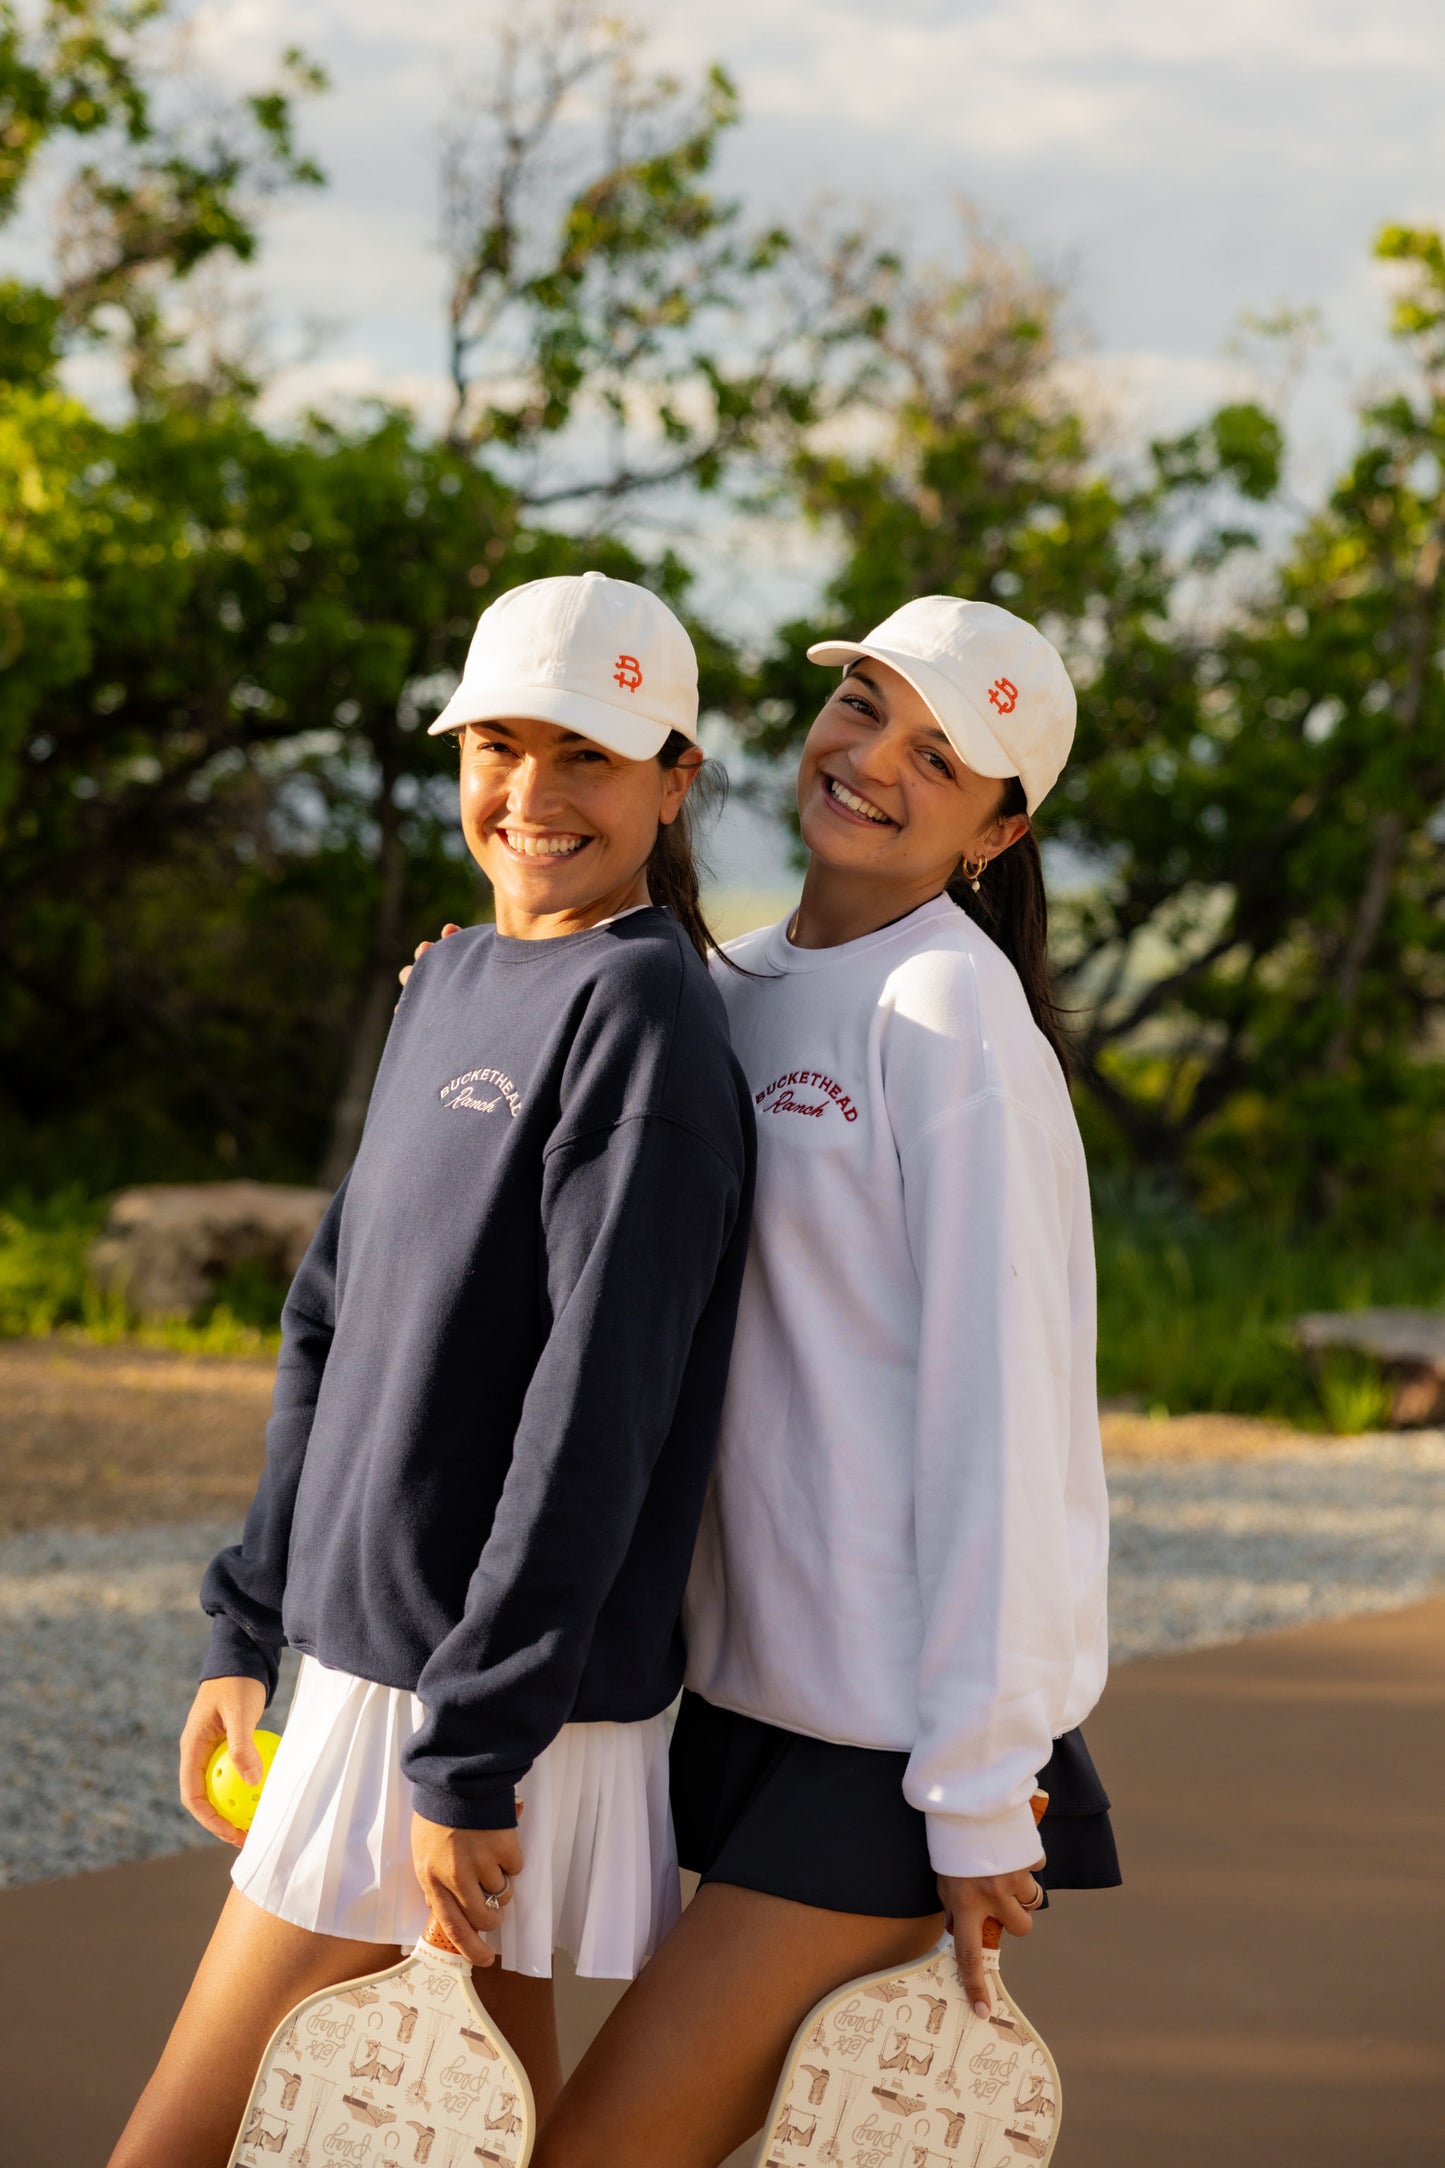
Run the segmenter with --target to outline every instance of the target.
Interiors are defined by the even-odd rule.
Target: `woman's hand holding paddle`
[[[456,1947],[475,1966],[487,1967],[496,1962],[496,1954],[481,1938],[482,1931],[496,1929],[502,1907],[510,1901],[512,1880],[522,1870],[523,1856],[516,1828],[489,1831],[451,1828],[412,1815],[412,1855],[415,1872],[429,1906]]]
[[[1033,1914],[1043,1899],[1034,1871],[1045,1863],[1041,1856],[1032,1869],[982,1877],[938,1876],[938,1885],[947,1928],[953,1939],[963,1985],[976,2014],[985,2018],[991,2014],[992,2002],[984,1960],[986,1922],[995,1921],[1009,1934],[1021,1937],[1032,1932]]]
[[[206,1769],[213,1750],[225,1740],[238,1773],[249,1783],[260,1783],[264,1771],[252,1737],[266,1706],[266,1687],[247,1676],[229,1676],[203,1681],[195,1696],[180,1739],[179,1787],[182,1804],[199,1824],[226,1843],[240,1849],[245,1833],[221,1817],[209,1802],[206,1789]]]

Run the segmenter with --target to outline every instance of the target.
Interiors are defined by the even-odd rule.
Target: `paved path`
[[[1421,2168],[1438,2159],[1445,2116],[1445,2064],[1438,1954],[1445,1941],[1445,1892],[1434,1869],[1445,1758],[1445,1598],[1400,1611],[1137,1662],[1120,1670],[1090,1731],[1113,1788],[1127,1883],[1121,1892],[1062,1895],[1030,1943],[1008,1953],[1009,1974],[1023,2006],[1053,2045],[1064,2077],[1065,2115],[1057,2168]],[[6,2168],[98,2168],[159,2046],[219,1903],[226,1860],[207,1850],[0,1893],[0,2034],[7,2040],[3,2118]],[[574,2056],[609,2004],[608,1988],[570,1984],[561,1993],[568,2049]],[[104,1984],[124,1952],[146,1946],[152,1971],[121,2003],[104,2007]]]
[[[72,1527],[33,1530],[0,1539],[0,1628],[7,1654],[0,1680],[0,1886],[171,1852],[206,1838],[184,1814],[175,1796],[174,1745],[204,1645],[205,1625],[195,1601],[201,1566],[216,1547],[234,1537],[233,1521],[191,1521],[93,1531]],[[1110,1465],[1114,1541],[1111,1638],[1115,1662],[1419,1600],[1445,1582],[1445,1436],[1302,1443],[1254,1458],[1128,1458]],[[283,1685],[276,1711],[284,1716],[290,1688]]]

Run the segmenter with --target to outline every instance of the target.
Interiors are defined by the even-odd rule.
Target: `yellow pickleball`
[[[213,1809],[224,1819],[243,1832],[251,1826],[264,1783],[280,1741],[279,1735],[269,1730],[258,1729],[253,1732],[253,1740],[262,1764],[262,1781],[254,1785],[246,1781],[235,1766],[225,1740],[219,1743],[208,1760],[205,1778],[206,1796]]]

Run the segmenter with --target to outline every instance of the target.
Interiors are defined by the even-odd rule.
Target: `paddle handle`
[[[458,1955],[462,1954],[449,1936],[434,1912],[429,1914],[422,1940],[441,1951]],[[514,1804],[519,1823],[524,1807],[524,1802],[518,1799]]]
[[[982,1931],[982,1943],[985,1950],[997,1951],[1001,1945],[1002,1929],[1000,1922],[990,1916],[984,1923]],[[1040,1823],[1048,1803],[1048,1794],[1042,1791],[1035,1791],[1030,1802],[1036,1826]]]

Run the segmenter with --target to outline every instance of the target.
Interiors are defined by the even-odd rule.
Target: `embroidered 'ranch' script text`
[[[765,1114],[795,1114],[821,1119],[832,1104],[849,1123],[858,1120],[858,1111],[851,1099],[832,1078],[821,1072],[798,1071],[785,1074],[755,1094],[755,1104]],[[810,1095],[822,1092],[824,1098],[798,1097],[799,1093]]]
[[[514,1120],[521,1112],[523,1100],[511,1078],[495,1068],[477,1068],[451,1080],[439,1090],[439,1099],[451,1110],[493,1112],[501,1099],[505,1101]],[[490,1099],[478,1097],[471,1088],[476,1085],[497,1087],[498,1096]]]

